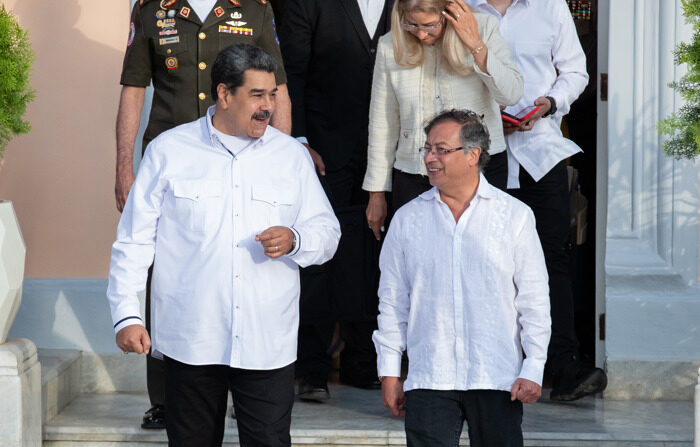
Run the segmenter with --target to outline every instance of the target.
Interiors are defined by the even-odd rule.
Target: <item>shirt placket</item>
[[[238,293],[242,289],[242,282],[245,278],[243,277],[242,270],[241,256],[244,249],[241,245],[240,238],[242,228],[241,213],[241,204],[244,202],[241,172],[242,171],[240,159],[241,155],[240,153],[231,157],[231,172],[232,206],[233,222],[232,229],[233,235],[232,272],[232,282],[231,331],[232,337],[231,344],[232,348],[231,357],[231,364],[241,365],[241,340],[240,325],[242,300],[244,294]]]

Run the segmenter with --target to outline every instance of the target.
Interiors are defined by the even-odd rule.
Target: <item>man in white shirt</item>
[[[380,313],[374,339],[378,355],[378,372],[382,382],[382,402],[398,417],[404,412],[408,447],[456,446],[466,418],[471,446],[522,446],[522,403],[534,402],[539,398],[550,330],[547,273],[533,215],[527,206],[489,184],[480,172],[488,160],[489,133],[475,112],[451,110],[437,115],[426,127],[427,141],[421,150],[432,188],[398,210],[390,226],[380,257]],[[401,384],[401,357],[404,350],[408,353],[409,371],[405,383]]]
[[[509,113],[516,114],[525,107],[537,105],[541,108],[520,126],[504,125],[508,147],[508,192],[531,207],[535,215],[538,233],[543,247],[549,278],[552,326],[552,335],[548,351],[547,370],[552,377],[551,400],[568,401],[605,390],[607,378],[603,370],[580,362],[574,322],[574,305],[567,248],[569,233],[569,198],[566,159],[582,150],[574,143],[563,137],[560,128],[562,118],[587,85],[586,58],[579,41],[571,14],[565,0],[465,0],[479,11],[491,14],[499,19],[501,33],[511,47],[514,61],[524,78],[524,95],[516,105],[504,109]]]
[[[298,323],[299,287],[298,267],[325,262],[335,253],[340,234],[338,222],[313,171],[312,161],[303,145],[268,124],[275,107],[275,61],[269,54],[252,45],[236,44],[220,52],[212,67],[212,94],[216,101],[204,117],[162,133],[149,145],[122,214],[113,248],[107,297],[110,303],[117,344],[125,352],[147,353],[151,349],[165,359],[165,405],[168,415],[166,426],[171,446],[214,446],[222,443],[228,388],[232,390],[241,446],[290,446],[289,428],[294,394],[293,374]],[[143,290],[154,253],[152,342],[143,326],[137,292]]]
[[[336,256],[331,263],[302,270],[301,275],[301,317],[297,366],[300,400],[326,401],[330,396],[327,381],[331,368],[330,348],[336,321],[340,322],[340,336],[344,342],[344,348],[340,354],[340,379],[342,383],[363,388],[379,388],[375,369],[376,355],[370,336],[376,327],[379,242],[367,228],[364,212],[369,196],[361,187],[366,168],[370,93],[378,39],[389,30],[392,0],[286,0],[282,25],[279,34],[292,105],[292,134],[305,144],[311,153],[330,201],[341,223],[343,234]]]

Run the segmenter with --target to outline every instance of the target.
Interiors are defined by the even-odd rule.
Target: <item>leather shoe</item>
[[[566,368],[560,375],[553,377],[553,387],[549,398],[554,401],[571,401],[579,399],[586,396],[601,392],[607,387],[607,374],[600,368],[587,367],[580,364],[576,364],[575,372],[571,373],[571,368]]]
[[[314,385],[309,383],[302,379],[299,383],[297,396],[303,401],[324,402],[330,399],[330,394],[327,385]]]
[[[353,377],[345,377],[341,372],[340,378],[340,382],[343,384],[354,387],[364,389],[374,390],[381,389],[381,383],[376,376],[374,377],[357,378]]]
[[[166,415],[164,407],[161,405],[153,405],[144,415],[142,421],[141,428],[146,429],[166,429]]]

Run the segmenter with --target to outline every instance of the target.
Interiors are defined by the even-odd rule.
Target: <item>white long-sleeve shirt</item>
[[[562,116],[568,114],[571,105],[585,89],[589,79],[586,69],[586,58],[579,41],[571,14],[565,0],[514,0],[503,16],[485,0],[465,0],[469,5],[482,12],[495,16],[500,22],[499,30],[510,46],[514,61],[524,79],[524,93],[520,101],[505,110],[514,115],[524,108],[533,105],[536,98],[549,95],[556,100],[557,110],[555,115],[538,120],[531,131],[516,132],[506,137],[509,151],[518,162],[537,182],[561,160],[582,151],[575,143],[563,137],[560,129]],[[517,164],[509,164],[509,187],[517,187]]]
[[[186,364],[221,364],[244,369],[274,369],[288,365],[296,359],[299,298],[298,267],[325,262],[334,255],[340,236],[339,224],[319,183],[307,150],[292,138],[271,127],[258,139],[228,137],[215,130],[211,124],[212,106],[206,116],[163,133],[149,145],[122,214],[113,246],[107,295],[116,332],[128,325],[142,322],[137,293],[145,288],[147,271],[155,257],[152,285],[152,341],[154,350]],[[290,227],[297,236],[297,246],[291,253],[277,259],[268,258],[254,236],[275,225]]]
[[[380,299],[378,329],[373,336],[378,356],[378,375],[398,377],[401,371],[401,353],[407,349],[410,369],[403,389],[465,390],[478,389],[510,390],[516,378],[521,377],[541,384],[550,333],[548,278],[541,246],[535,228],[534,216],[527,206],[489,184],[482,174],[475,197],[457,223],[448,207],[440,198],[438,188],[432,188],[398,210],[391,223],[380,257],[381,276],[379,290]]]

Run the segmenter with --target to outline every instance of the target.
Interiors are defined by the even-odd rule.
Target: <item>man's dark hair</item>
[[[479,170],[482,170],[487,164],[490,158],[489,150],[490,144],[490,139],[487,127],[483,124],[482,117],[470,110],[464,110],[452,109],[440,113],[433,118],[426,126],[424,130],[427,136],[433,127],[444,122],[451,121],[461,125],[460,134],[460,139],[461,145],[465,148],[481,147],[481,152],[478,163]]]
[[[274,73],[277,68],[277,64],[274,58],[266,52],[258,47],[247,44],[234,44],[220,51],[217,56],[213,65],[211,73],[211,94],[215,102],[218,98],[217,91],[217,86],[222,83],[225,84],[230,91],[235,94],[235,90],[244,83],[244,72],[249,69],[262,71],[270,73]]]

